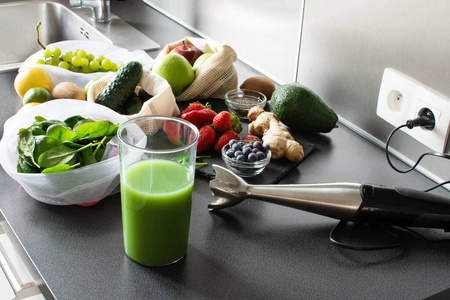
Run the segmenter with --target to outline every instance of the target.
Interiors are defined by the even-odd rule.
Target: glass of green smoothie
[[[179,118],[164,116],[147,116],[129,120],[121,124],[118,131],[120,155],[120,173],[123,229],[125,253],[133,260],[141,264],[154,266],[171,264],[178,261],[184,257],[187,249],[191,210],[192,192],[194,183],[198,129],[192,124]]]

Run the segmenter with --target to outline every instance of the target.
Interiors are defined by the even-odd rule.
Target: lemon
[[[23,104],[32,103],[32,102],[37,103],[42,103],[52,99],[52,97],[49,91],[44,88],[40,87],[35,87],[28,90],[23,97]]]
[[[14,87],[18,95],[23,98],[26,92],[30,89],[36,87],[40,87],[45,89],[51,93],[52,87],[52,81],[50,75],[44,70],[38,67],[30,67],[20,71],[17,75],[14,82]]]

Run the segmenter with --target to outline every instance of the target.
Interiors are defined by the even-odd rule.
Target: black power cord
[[[393,135],[399,130],[405,127],[412,129],[416,127],[421,127],[429,130],[433,130],[435,126],[435,119],[434,115],[430,109],[426,108],[422,109],[420,114],[417,118],[409,120],[404,124],[397,127],[392,131],[388,137],[385,148],[386,157],[389,164],[394,170],[400,173],[407,173],[415,169],[419,164],[424,157],[429,156],[433,156],[442,158],[446,159],[450,159],[450,155],[445,153],[433,152],[428,152],[421,155],[413,166],[406,170],[402,170],[394,166],[390,159],[389,150],[389,144]],[[441,186],[450,183],[450,180],[441,183],[433,187],[424,191],[428,192]]]
[[[404,243],[400,236],[393,232],[393,226],[376,225],[368,224],[355,224],[353,228],[348,226],[351,222],[340,221],[332,230],[329,236],[329,240],[333,243],[341,247],[353,250],[380,250],[401,247]],[[412,129],[419,126],[429,130],[433,130],[435,126],[435,118],[431,110],[425,108],[420,111],[420,114],[417,118],[409,120],[404,124],[397,127],[390,133],[385,146],[386,157],[389,164],[394,170],[400,173],[407,173],[415,169],[425,156],[434,156],[447,159],[450,159],[450,155],[445,153],[431,152],[422,154],[413,166],[406,170],[402,170],[394,166],[390,159],[389,150],[389,144],[393,135],[399,130],[405,127]],[[355,233],[356,232],[359,238],[367,234],[370,236],[377,234],[377,239],[382,238],[383,242],[378,243],[371,245],[367,244],[363,244],[359,241],[351,241],[350,239]],[[446,239],[436,240],[430,239],[413,229],[405,227],[400,227],[430,242],[438,243],[439,242],[450,242],[450,239]],[[428,192],[434,189],[450,182],[450,179],[424,191]],[[384,233],[384,237],[380,234]],[[357,233],[360,229],[360,234]]]

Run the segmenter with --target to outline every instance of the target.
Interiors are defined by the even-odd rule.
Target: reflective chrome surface
[[[210,181],[210,188],[213,192],[214,196],[213,202],[208,205],[210,211],[233,206],[238,204],[247,198],[250,198],[303,210],[334,218],[345,220],[352,220],[362,202],[360,191],[361,184],[353,183],[309,184],[271,185],[249,185],[242,179],[225,168],[217,165],[212,165],[216,173],[216,178]]]
[[[70,0],[70,3],[71,7],[81,7],[90,8],[93,12],[93,17],[96,22],[108,22],[111,20],[110,9],[110,1],[108,0]]]
[[[81,8],[69,9],[70,4],[68,0],[59,0],[57,1],[1,1],[0,6],[0,20],[2,20],[2,29],[0,33],[0,72],[17,69],[30,55],[41,49],[37,42],[36,25],[41,22],[39,30],[41,43],[45,45],[64,40],[89,40],[106,42],[130,50],[152,50],[161,48],[158,44],[124,21],[115,15],[111,13],[111,21],[101,23],[93,21],[91,9]]]

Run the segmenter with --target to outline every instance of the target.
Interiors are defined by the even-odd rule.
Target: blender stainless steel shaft
[[[424,227],[450,229],[450,199],[433,194],[417,190],[378,185],[354,183],[289,184],[285,185],[249,185],[241,178],[221,166],[213,165],[217,177],[210,181],[210,188],[214,195],[214,199],[207,207],[212,211],[236,205],[248,198],[286,206],[337,219],[356,222],[382,224],[415,227]]]

